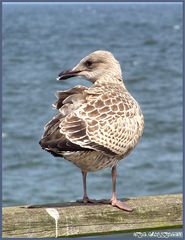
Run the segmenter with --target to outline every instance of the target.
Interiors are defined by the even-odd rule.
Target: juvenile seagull
[[[60,73],[57,80],[63,80],[73,77],[80,76],[85,78],[93,83],[92,87],[78,86],[68,90],[57,92],[57,101],[53,106],[58,110],[58,114],[45,126],[45,131],[43,136],[39,143],[43,149],[58,157],[62,157],[67,160],[72,161],[75,165],[81,169],[83,180],[83,187],[84,193],[82,203],[94,202],[94,200],[90,200],[87,195],[86,184],[86,177],[88,172],[95,171],[108,167],[112,167],[112,197],[109,203],[121,209],[132,212],[132,208],[125,203],[118,200],[116,196],[116,166],[119,161],[127,156],[131,152],[138,142],[143,132],[144,124],[144,119],[140,107],[134,98],[130,95],[125,86],[122,78],[122,74],[119,62],[114,57],[110,52],[100,50],[92,53],[84,58],[71,70],[65,71]]]

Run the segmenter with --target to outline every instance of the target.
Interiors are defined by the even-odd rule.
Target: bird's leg
[[[82,172],[83,186],[83,194],[84,192],[83,199],[81,200],[77,200],[77,202],[84,203],[95,203],[96,201],[97,200],[92,200],[88,198],[87,191],[87,187],[86,182],[87,172],[83,171],[80,172]]]
[[[84,203],[88,203],[89,201],[89,199],[87,195],[87,187],[86,182],[87,172],[82,171],[83,185],[83,193],[84,193],[82,201]]]
[[[123,210],[128,211],[129,211],[129,212],[133,210],[129,205],[124,202],[117,200],[116,193],[116,182],[117,172],[116,165],[112,167],[112,192],[111,205],[114,206],[115,206]]]
[[[88,195],[87,194],[87,187],[86,182],[87,172],[81,171],[82,172],[83,186],[83,193],[84,191],[83,199],[81,200],[77,200],[77,202],[84,203],[91,203],[98,204],[105,203],[103,204],[107,203],[105,204],[109,203],[110,205],[110,200],[106,200],[102,199],[102,200],[89,199]]]

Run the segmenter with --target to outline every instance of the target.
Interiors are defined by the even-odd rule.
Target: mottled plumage
[[[128,92],[122,80],[121,72],[119,64],[110,52],[102,51],[96,51],[80,61],[78,65],[70,71],[62,72],[59,76],[59,80],[75,76],[83,76],[94,83],[91,87],[77,86],[71,89],[61,92],[57,92],[57,101],[53,106],[58,109],[58,113],[45,127],[45,131],[43,137],[40,142],[42,148],[56,156],[60,156],[72,162],[81,169],[82,173],[86,173],[90,171],[96,171],[108,167],[115,167],[117,163],[131,152],[138,142],[142,134],[144,125],[143,115],[139,106],[135,99]],[[127,210],[126,208],[116,205],[121,208]]]

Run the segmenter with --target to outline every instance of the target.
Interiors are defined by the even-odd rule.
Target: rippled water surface
[[[118,170],[117,189],[119,197],[128,197],[142,195],[150,195],[182,192],[182,4],[143,4],[106,4],[102,5],[88,4],[3,4],[3,11],[3,149],[3,202],[5,206],[25,204],[71,201],[81,198],[82,194],[82,183],[80,170],[65,160],[53,157],[41,149],[38,143],[43,131],[43,126],[55,113],[51,106],[55,99],[54,93],[58,90],[66,89],[78,84],[85,85],[91,85],[84,80],[77,78],[58,83],[55,79],[60,71],[72,67],[85,55],[97,49],[105,49],[111,51],[121,63],[125,84],[130,92],[140,104],[145,117],[145,128],[143,137],[140,143],[125,161],[120,162]],[[111,181],[110,168],[94,173],[90,173],[88,177],[88,191],[91,198],[109,198],[111,194]]]

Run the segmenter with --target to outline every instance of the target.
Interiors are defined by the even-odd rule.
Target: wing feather
[[[142,119],[143,117],[138,104],[123,87],[120,92],[120,85],[115,85],[108,84],[103,86],[93,85],[92,87],[88,88],[82,86],[78,86],[64,92],[57,92],[58,100],[54,106],[61,112],[51,120],[46,126],[43,138],[46,141],[44,146],[51,150],[51,149],[56,153],[63,150],[70,151],[82,149],[85,150],[92,150],[101,151],[106,154],[115,155],[123,155],[132,150],[142,133],[143,123]]]
[[[106,153],[114,155],[115,154],[124,154],[135,145],[135,143],[138,139],[139,135],[141,135],[140,131],[138,131],[139,125],[137,124],[142,117],[139,107],[136,101],[125,91],[121,91],[112,86],[105,86],[103,89],[101,85],[101,90],[100,88],[96,89],[94,86],[94,93],[92,88],[86,91],[86,102],[81,106],[73,112],[64,118],[60,125],[60,132],[65,135],[67,139],[76,144],[82,147],[97,150]],[[74,124],[77,128],[72,125]],[[96,98],[94,97],[96,94]]]

